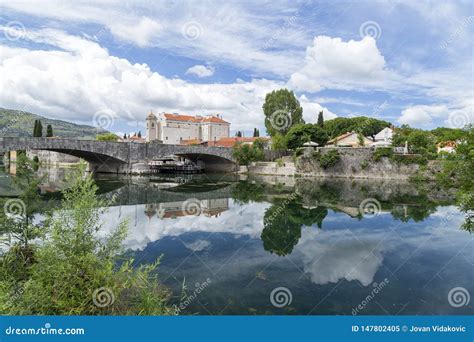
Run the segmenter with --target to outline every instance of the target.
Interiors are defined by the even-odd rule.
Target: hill
[[[103,133],[108,132],[102,129],[87,125],[80,125],[65,121],[49,119],[36,114],[23,111],[0,108],[0,137],[32,137],[33,133],[34,121],[40,119],[43,126],[43,135],[46,135],[46,128],[48,124],[52,125],[54,136],[59,137],[77,138],[86,139],[94,139],[98,133]]]

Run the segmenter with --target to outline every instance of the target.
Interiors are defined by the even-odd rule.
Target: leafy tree
[[[53,130],[51,125],[49,123],[47,126],[47,132],[46,136],[49,137],[53,137]]]
[[[273,150],[286,150],[286,143],[285,136],[282,135],[278,133],[271,138],[272,140],[272,144],[271,146]]]
[[[317,124],[319,127],[324,128],[324,122],[323,111],[320,111],[318,115]]]
[[[365,144],[365,138],[363,134],[359,132],[357,135],[358,145],[360,146],[364,146]]]
[[[279,90],[275,90],[270,93],[266,94],[265,101],[262,107],[265,117],[265,125],[267,133],[272,137],[278,133],[285,135],[292,126],[304,123],[303,117],[302,116],[303,110],[299,102],[293,92],[286,89],[281,89]]]
[[[264,154],[263,149],[259,145],[251,144],[246,144],[238,143],[234,145],[233,155],[234,157],[240,165],[248,165],[250,162],[255,161],[264,160]]]
[[[254,128],[253,137],[259,137],[259,130],[256,128]]]
[[[242,132],[241,131],[237,131],[236,133],[236,137],[242,137]]]
[[[461,139],[465,136],[466,132],[465,130],[461,129],[457,129],[450,128],[440,127],[431,131],[431,132],[436,138],[436,143],[448,141],[455,141]]]
[[[119,137],[116,135],[112,133],[102,133],[97,135],[96,138],[97,141],[117,141]]]
[[[412,128],[404,124],[402,127],[396,129],[392,138],[392,144],[395,146],[404,146],[406,141],[408,143],[410,152],[418,154],[431,158],[435,158],[437,157],[435,144],[436,138],[431,132],[418,129]]]
[[[305,142],[313,141],[317,143],[321,146],[325,145],[328,140],[328,137],[326,131],[316,124],[300,124],[292,127],[288,132],[285,138],[286,142],[286,147],[290,149],[295,149],[302,146]]]
[[[340,117],[326,121],[324,122],[324,126],[330,138],[334,138],[338,136],[347,132],[353,132],[351,131],[359,132],[365,136],[370,136],[374,140],[376,134],[380,132],[383,128],[388,127],[392,124],[386,121],[361,116],[361,117],[348,118]]]
[[[42,137],[42,125],[41,120],[37,119],[38,120],[35,120],[33,132],[33,137]]]

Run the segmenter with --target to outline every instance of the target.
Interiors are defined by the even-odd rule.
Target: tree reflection
[[[263,246],[265,250],[280,256],[289,255],[298,242],[301,236],[301,228],[303,225],[310,226],[316,223],[319,228],[322,228],[322,223],[328,212],[326,208],[320,206],[313,208],[304,208],[296,198],[290,200],[286,199],[281,199],[275,200],[272,206],[265,211],[264,220],[264,228],[261,235]]]

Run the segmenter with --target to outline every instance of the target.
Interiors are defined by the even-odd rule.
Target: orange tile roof
[[[327,144],[333,143],[333,142],[342,140],[343,139],[353,134],[356,134],[353,132],[347,132],[343,134],[342,134],[339,136],[328,141]]]
[[[257,139],[265,140],[269,140],[269,138],[267,137],[225,137],[227,138],[222,138],[214,142],[215,141],[210,141],[208,142],[208,146],[227,147],[232,147],[237,143],[252,143]]]
[[[215,116],[210,116],[204,117],[187,115],[175,114],[164,113],[165,118],[168,120],[178,121],[185,122],[197,122],[195,123],[205,122],[220,123],[229,124],[229,123],[222,119]]]
[[[203,143],[202,142],[200,139],[184,139],[180,141],[180,144],[183,145],[191,145]]]

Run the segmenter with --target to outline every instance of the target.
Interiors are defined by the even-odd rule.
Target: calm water
[[[460,307],[450,305],[448,294],[453,288],[461,287],[474,296],[474,262],[472,234],[460,228],[464,217],[453,204],[453,198],[430,184],[420,189],[410,184],[390,181],[311,180],[296,178],[257,177],[246,179],[231,175],[206,175],[179,177],[128,177],[99,175],[97,180],[101,193],[116,196],[116,203],[104,216],[104,232],[114,229],[120,220],[129,219],[130,232],[125,242],[126,254],[134,257],[136,264],[151,263],[162,255],[162,261],[158,271],[162,282],[173,290],[175,305],[181,304],[183,314],[311,314],[315,315],[388,314],[474,314],[472,301]],[[54,206],[57,191],[63,186],[64,170],[49,170],[50,178],[42,189],[49,201],[45,203],[45,210]],[[178,300],[184,280],[190,299],[185,302]],[[12,191],[4,174],[0,186],[3,195]],[[375,209],[375,215],[360,208]]]

